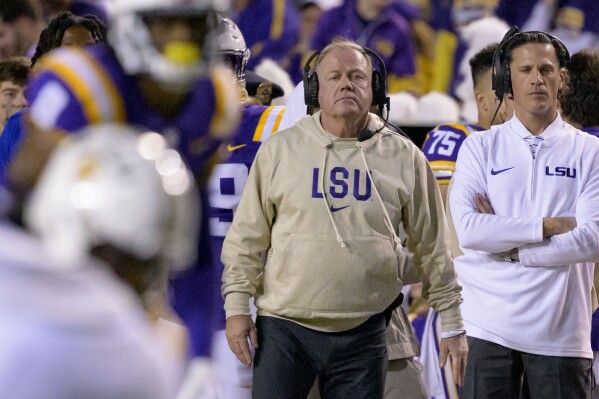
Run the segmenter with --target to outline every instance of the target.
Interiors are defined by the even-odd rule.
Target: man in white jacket
[[[464,142],[459,153],[453,185],[449,198],[451,213],[463,255],[455,259],[456,270],[463,288],[464,302],[462,306],[470,349],[465,384],[459,398],[518,397],[525,372],[531,398],[590,398],[592,353],[590,345],[592,266],[599,258],[599,140],[574,128],[562,120],[558,111],[558,93],[564,82],[569,55],[560,40],[541,32],[519,32],[513,28],[498,47],[494,69],[494,87],[499,98],[505,93],[513,95],[515,115],[511,120],[488,131],[472,133]],[[483,214],[476,209],[487,209]]]
[[[443,362],[449,353],[458,375],[465,365],[466,348],[459,306],[461,298],[449,254],[448,233],[439,192],[431,170],[420,150],[408,140],[385,129],[378,117],[367,112],[371,104],[384,105],[384,78],[372,68],[371,54],[353,42],[338,41],[324,49],[316,63],[316,71],[307,77],[309,104],[322,109],[314,115],[303,118],[293,127],[273,136],[262,144],[252,167],[238,208],[224,243],[222,257],[225,266],[223,285],[229,345],[240,361],[249,366],[252,362],[247,339],[256,349],[253,379],[253,398],[305,398],[317,376],[322,398],[382,398],[387,360],[384,311],[398,297],[402,284],[400,277],[408,261],[397,236],[400,223],[408,236],[407,246],[414,255],[413,263],[424,281],[424,296],[441,313],[446,339],[442,341]],[[250,318],[248,301],[253,295],[258,312],[256,327]]]

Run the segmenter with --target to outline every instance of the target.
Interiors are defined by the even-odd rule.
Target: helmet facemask
[[[212,10],[182,9],[182,10],[158,9],[126,12],[115,17],[109,27],[108,40],[115,52],[125,72],[131,75],[145,75],[161,86],[165,91],[179,93],[188,92],[199,77],[207,75],[209,62],[214,59],[214,37],[211,32],[215,25],[216,13]],[[185,31],[181,34],[176,33]]]

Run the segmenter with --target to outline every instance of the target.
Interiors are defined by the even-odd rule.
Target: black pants
[[[292,322],[272,317],[259,316],[256,323],[259,342],[254,361],[252,399],[289,399],[294,398],[305,399],[317,376],[321,398],[326,399],[332,398],[373,399],[383,398],[384,385],[387,363],[385,320],[383,313],[372,317],[361,325],[353,329],[338,333],[325,333],[306,328]]]
[[[515,350],[484,340],[468,337],[469,352],[464,387],[458,390],[460,399],[516,399],[520,398],[524,373],[526,373],[526,386],[524,390],[531,399],[590,399],[592,383],[592,360],[583,358],[548,356],[536,355]]]

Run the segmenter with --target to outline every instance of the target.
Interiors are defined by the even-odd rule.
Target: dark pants
[[[490,398],[505,399],[518,399],[521,393],[524,373],[527,386],[523,388],[531,399],[590,399],[592,383],[592,359],[536,355],[515,350],[484,340],[468,337],[469,352],[464,387],[458,390],[460,399],[486,399]]]
[[[289,399],[294,398],[305,399],[317,376],[321,398],[326,399],[333,398],[372,399],[383,398],[387,359],[385,327],[385,319],[383,313],[372,317],[356,328],[338,333],[325,333],[303,327],[293,322],[272,317],[258,316],[256,323],[259,343],[254,360],[252,399]]]

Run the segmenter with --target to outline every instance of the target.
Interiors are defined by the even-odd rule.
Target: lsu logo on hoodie
[[[351,195],[358,201],[368,201],[371,197],[372,184],[365,170],[355,169],[349,170],[344,167],[337,166],[331,169],[329,173],[324,177],[325,181],[324,187],[328,187],[329,195],[334,198],[341,199]],[[321,192],[320,179],[320,168],[313,168],[312,191],[312,198],[323,198],[323,193]]]

